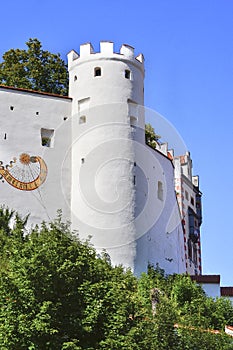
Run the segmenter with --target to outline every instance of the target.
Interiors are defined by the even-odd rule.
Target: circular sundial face
[[[22,153],[19,157],[19,159],[15,158],[8,164],[4,165],[0,161],[0,177],[4,183],[5,181],[15,188],[20,190],[29,191],[37,189],[45,181],[47,174],[47,168],[46,164],[42,158],[38,156],[31,156],[26,153]]]

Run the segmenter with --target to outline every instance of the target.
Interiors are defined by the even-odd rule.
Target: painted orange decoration
[[[21,166],[17,166],[17,160],[15,157],[10,163],[5,166],[1,165],[4,163],[0,162],[0,178],[4,179],[7,182],[12,186],[17,189],[25,191],[31,191],[36,189],[43,184],[46,179],[47,175],[47,167],[45,161],[41,157],[37,156],[31,156],[26,153],[22,153],[19,158],[19,162]]]
[[[19,159],[21,163],[26,165],[30,164],[30,155],[25,153],[23,153],[21,154]]]

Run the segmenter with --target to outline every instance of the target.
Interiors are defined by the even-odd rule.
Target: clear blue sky
[[[72,49],[79,50],[79,45],[91,41],[95,49],[99,51],[99,40],[113,40],[117,51],[123,42],[134,46],[137,52],[143,52],[146,60],[145,105],[157,111],[168,119],[177,129],[187,144],[193,158],[194,172],[200,175],[200,184],[203,195],[203,208],[204,220],[202,228],[202,242],[203,274],[221,274],[221,285],[233,285],[233,227],[232,223],[233,215],[233,167],[232,163],[233,109],[233,1],[229,0],[134,0],[100,1],[56,0],[14,0],[1,2],[0,56],[11,48],[25,48],[24,43],[30,38],[37,38],[43,43],[43,48],[55,53],[59,52],[65,60],[66,53]]]

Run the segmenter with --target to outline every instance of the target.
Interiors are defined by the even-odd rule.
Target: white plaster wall
[[[137,206],[140,207],[140,212],[141,220],[136,220],[137,227],[137,231],[140,236],[137,241],[137,259],[135,262],[135,271],[137,275],[146,270],[149,262],[154,265],[158,264],[162,268],[168,273],[183,273],[187,270],[185,269],[184,248],[184,239],[179,210],[174,189],[174,171],[172,163],[169,159],[159,152],[146,147],[148,155],[143,158],[145,163],[143,166],[144,173],[139,174],[137,189]],[[164,191],[163,202],[158,198],[157,191],[157,184],[160,180],[163,184]],[[144,206],[142,209],[142,198],[145,197]]]
[[[201,284],[201,285],[207,296],[214,298],[219,297],[220,297],[220,285],[216,283],[205,283]]]
[[[35,191],[27,192],[17,190],[6,183],[1,183],[1,203],[17,210],[23,215],[31,213],[29,224],[54,219],[57,209],[63,209],[64,218],[72,219],[72,226],[84,240],[91,234],[91,241],[99,251],[105,248],[110,255],[113,264],[122,264],[126,267],[131,267],[136,274],[146,271],[148,262],[159,265],[169,273],[181,273],[185,271],[183,234],[175,194],[173,169],[171,161],[157,151],[153,151],[145,145],[144,127],[143,94],[143,80],[144,76],[143,57],[139,56],[138,61],[134,56],[133,48],[123,44],[119,55],[114,53],[112,43],[101,43],[101,52],[96,54],[92,52],[90,44],[81,45],[80,56],[72,51],[68,56],[68,61],[70,76],[70,99],[62,98],[17,90],[0,88],[1,122],[0,138],[1,154],[0,159],[5,164],[22,153],[41,156],[48,166],[48,175],[44,184]],[[55,129],[54,144],[52,148],[41,146],[40,128]],[[159,199],[157,193],[158,180],[163,184],[163,200]],[[101,76],[94,77],[94,67],[101,67]],[[131,70],[131,79],[125,79],[125,69]],[[130,116],[136,117],[136,126],[130,126]],[[80,117],[85,117],[85,122],[80,124]],[[14,106],[14,111],[10,110],[9,106]],[[80,107],[79,100],[84,100]],[[6,132],[7,139],[3,140]]]
[[[144,71],[142,63],[135,60],[132,49],[124,46],[121,55],[113,53],[111,43],[106,43],[99,53],[93,53],[90,44],[83,45],[80,49],[80,57],[72,51],[68,56],[70,79],[70,95],[73,99],[72,118],[72,147],[70,151],[72,160],[72,191],[71,206],[73,227],[77,229],[81,238],[86,238],[91,235],[91,241],[98,250],[105,248],[110,255],[113,264],[121,264],[132,269],[137,274],[147,270],[148,262],[157,263],[169,273],[178,272],[185,272],[183,231],[180,222],[180,217],[174,189],[174,170],[171,161],[158,152],[153,151],[145,145],[144,124],[144,113],[143,108],[137,105],[143,105],[143,85]],[[157,181],[163,182],[164,200],[157,199]],[[130,127],[130,116],[137,117],[137,126]],[[101,68],[101,76],[95,77],[94,72],[95,67]],[[131,79],[125,79],[125,69],[131,70]],[[83,116],[87,119],[85,123],[79,124],[79,118]],[[82,100],[81,111],[78,102]]]
[[[72,118],[72,147],[71,151],[72,163],[72,195],[71,204],[73,228],[77,229],[81,238],[87,238],[88,234],[92,236],[91,241],[98,250],[107,249],[110,255],[113,264],[122,264],[133,269],[136,251],[135,241],[136,237],[134,218],[135,203],[134,172],[135,152],[132,137],[132,129],[130,125],[130,117],[133,107],[129,105],[128,100],[132,101],[138,104],[143,104],[143,82],[144,72],[143,65],[133,57],[129,58],[124,55],[116,54],[105,49],[111,48],[111,44],[106,44],[101,53],[84,54],[83,49],[88,49],[88,45],[80,48],[81,56],[69,64],[70,82],[70,95],[73,99]],[[101,76],[94,77],[95,66],[101,68]],[[125,79],[125,69],[131,70],[131,79]],[[79,101],[86,99],[84,105],[86,109],[80,111]],[[86,117],[86,123],[79,124],[79,119],[82,115]],[[140,117],[140,122],[144,127],[144,116],[143,113]],[[135,106],[134,114],[138,113]]]
[[[134,100],[137,104],[142,105],[144,104],[144,65],[133,56],[113,53],[112,43],[105,42],[107,43],[101,43],[102,52],[96,53],[90,53],[91,48],[89,44],[81,45],[80,50],[80,57],[74,60],[68,55],[68,65],[70,77],[69,92],[69,96],[73,98],[73,114],[78,113],[78,106],[77,101],[84,98],[91,97],[90,106],[91,107],[98,105],[117,103],[126,103],[128,99]],[[101,67],[101,76],[97,77],[94,76],[94,67]],[[131,79],[125,79],[125,71],[126,69],[131,71]],[[77,80],[74,79],[76,75]]]
[[[23,216],[30,213],[29,225],[39,223],[43,220],[47,221],[55,217],[57,209],[62,209],[64,214],[64,218],[70,218],[69,208],[66,204],[62,193],[61,182],[61,162],[64,157],[63,150],[67,149],[71,138],[69,129],[64,136],[61,125],[67,122],[62,118],[67,117],[71,114],[71,100],[62,98],[16,90],[12,90],[0,88],[0,118],[1,122],[0,135],[0,160],[3,160],[3,165],[8,164],[15,157],[17,157],[17,166],[22,169],[22,165],[19,162],[19,155],[26,152],[32,156],[41,156],[46,162],[48,169],[48,173],[47,178],[43,185],[34,191],[23,191],[16,189],[5,182],[0,182],[1,190],[1,197],[0,204],[16,210]],[[48,148],[41,145],[40,128],[55,129],[54,144],[54,148]],[[64,169],[63,173],[66,173],[67,178],[65,191],[70,192],[70,169]],[[7,140],[3,139],[6,132]],[[10,110],[10,106],[14,107],[13,111]],[[39,112],[38,116],[35,112]]]

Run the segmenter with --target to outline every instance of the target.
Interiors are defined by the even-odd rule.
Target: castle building
[[[119,53],[114,52],[112,42],[100,42],[100,52],[95,53],[90,43],[80,45],[80,54],[72,50],[68,55],[69,85],[69,97],[3,86],[0,87],[0,117],[1,123],[0,146],[0,168],[1,204],[17,210],[21,215],[31,214],[27,226],[55,219],[58,208],[62,210],[63,218],[68,220],[81,239],[86,239],[90,236],[91,242],[99,253],[104,249],[109,255],[113,264],[121,264],[132,269],[137,275],[146,270],[149,263],[154,265],[158,264],[168,273],[201,273],[200,252],[201,196],[198,185],[198,179],[187,173],[191,163],[189,155],[178,157],[164,149],[152,149],[145,144],[144,75],[144,59],[142,54],[135,57],[134,50],[130,45],[122,45]],[[186,190],[190,200],[182,198]]]
[[[192,176],[192,161],[190,157],[190,153],[186,151],[186,154],[181,156],[176,156],[173,160],[175,168],[175,188],[178,202],[181,214],[184,231],[184,240],[185,252],[186,270],[191,275],[198,275],[202,273],[201,256],[201,244],[200,227],[202,223],[202,207],[201,198],[202,194],[199,188],[199,176]]]

